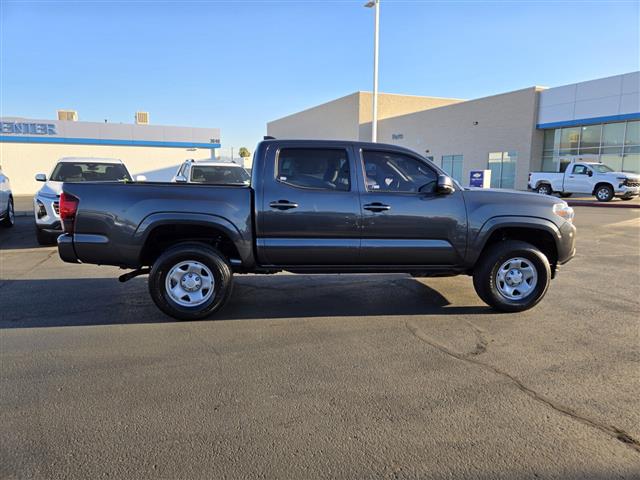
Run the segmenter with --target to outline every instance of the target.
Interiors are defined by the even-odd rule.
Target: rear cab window
[[[351,191],[351,175],[347,150],[342,148],[282,148],[278,154],[276,170],[276,181],[298,188],[335,191]]]

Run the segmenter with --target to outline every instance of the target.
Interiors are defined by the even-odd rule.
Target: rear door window
[[[341,191],[349,191],[351,187],[350,171],[347,151],[343,149],[283,148],[278,155],[276,174],[277,181],[300,188]]]

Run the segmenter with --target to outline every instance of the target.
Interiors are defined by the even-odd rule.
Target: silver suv
[[[250,181],[250,177],[246,170],[240,165],[230,162],[208,161],[197,161],[190,159],[183,163],[172,180],[172,182],[183,183],[195,183],[220,185],[229,184],[240,184],[249,185]]]
[[[119,159],[97,158],[68,157],[60,159],[53,169],[49,178],[41,172],[35,176],[36,181],[45,183],[34,197],[34,212],[37,240],[40,245],[46,245],[54,243],[58,235],[62,234],[59,212],[59,199],[63,182],[108,181],[126,181],[131,182],[132,178],[124,164]]]

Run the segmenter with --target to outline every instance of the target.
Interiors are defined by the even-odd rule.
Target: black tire
[[[50,233],[44,231],[37,227],[36,228],[36,238],[39,245],[44,246],[50,246],[56,243],[57,236]]]
[[[6,214],[5,218],[0,222],[2,227],[6,228],[10,228],[14,226],[15,222],[15,215],[13,199],[14,198],[10,197],[7,204]]]
[[[610,185],[605,184],[597,186],[597,187],[594,193],[597,200],[601,202],[608,202],[613,199],[614,195],[614,190]]]
[[[542,183],[536,187],[535,191],[540,194],[547,195],[551,195],[553,192],[550,184]]]
[[[571,197],[572,193],[560,193],[560,197],[563,198],[567,198]]]
[[[233,280],[233,273],[227,260],[220,252],[205,244],[193,242],[185,243],[174,246],[165,251],[153,264],[148,281],[148,286],[151,297],[158,308],[166,314],[179,320],[198,320],[209,316],[221,308],[231,295]],[[184,262],[196,262],[207,267],[213,276],[213,292],[204,303],[193,306],[187,306],[181,305],[175,301],[167,290],[166,283],[167,276],[172,268]],[[207,272],[203,277],[209,277]]]
[[[483,252],[473,275],[473,284],[477,294],[484,302],[498,311],[507,312],[519,312],[532,308],[543,298],[547,291],[551,277],[551,269],[547,257],[537,248],[527,242],[512,240],[506,240],[493,245]],[[502,294],[497,283],[497,277],[498,271],[504,263],[513,258],[521,258],[534,267],[537,274],[537,281],[531,292],[526,296],[520,299],[509,299]]]

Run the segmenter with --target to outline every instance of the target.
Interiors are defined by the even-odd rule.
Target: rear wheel
[[[538,249],[532,245],[522,241],[508,240],[494,245],[484,252],[474,272],[473,279],[474,287],[479,297],[486,303],[497,310],[505,312],[517,312],[527,310],[536,305],[544,296],[548,288],[551,276],[551,270],[547,257]]]
[[[232,270],[225,257],[218,251],[204,244],[196,243],[183,243],[175,246],[164,252],[153,264],[149,278],[148,285],[151,296],[158,308],[168,315],[180,320],[195,320],[205,318],[221,308],[230,296],[232,288]]]
[[[613,188],[609,185],[601,185],[597,187],[595,193],[596,199],[601,202],[608,202],[614,197],[614,193]]]
[[[9,197],[6,211],[6,215],[4,219],[3,219],[1,223],[3,227],[8,228],[13,227],[15,223],[15,218],[14,205],[13,198]]]
[[[550,185],[548,184],[540,184],[535,190],[538,194],[548,195],[552,194],[552,190]]]

